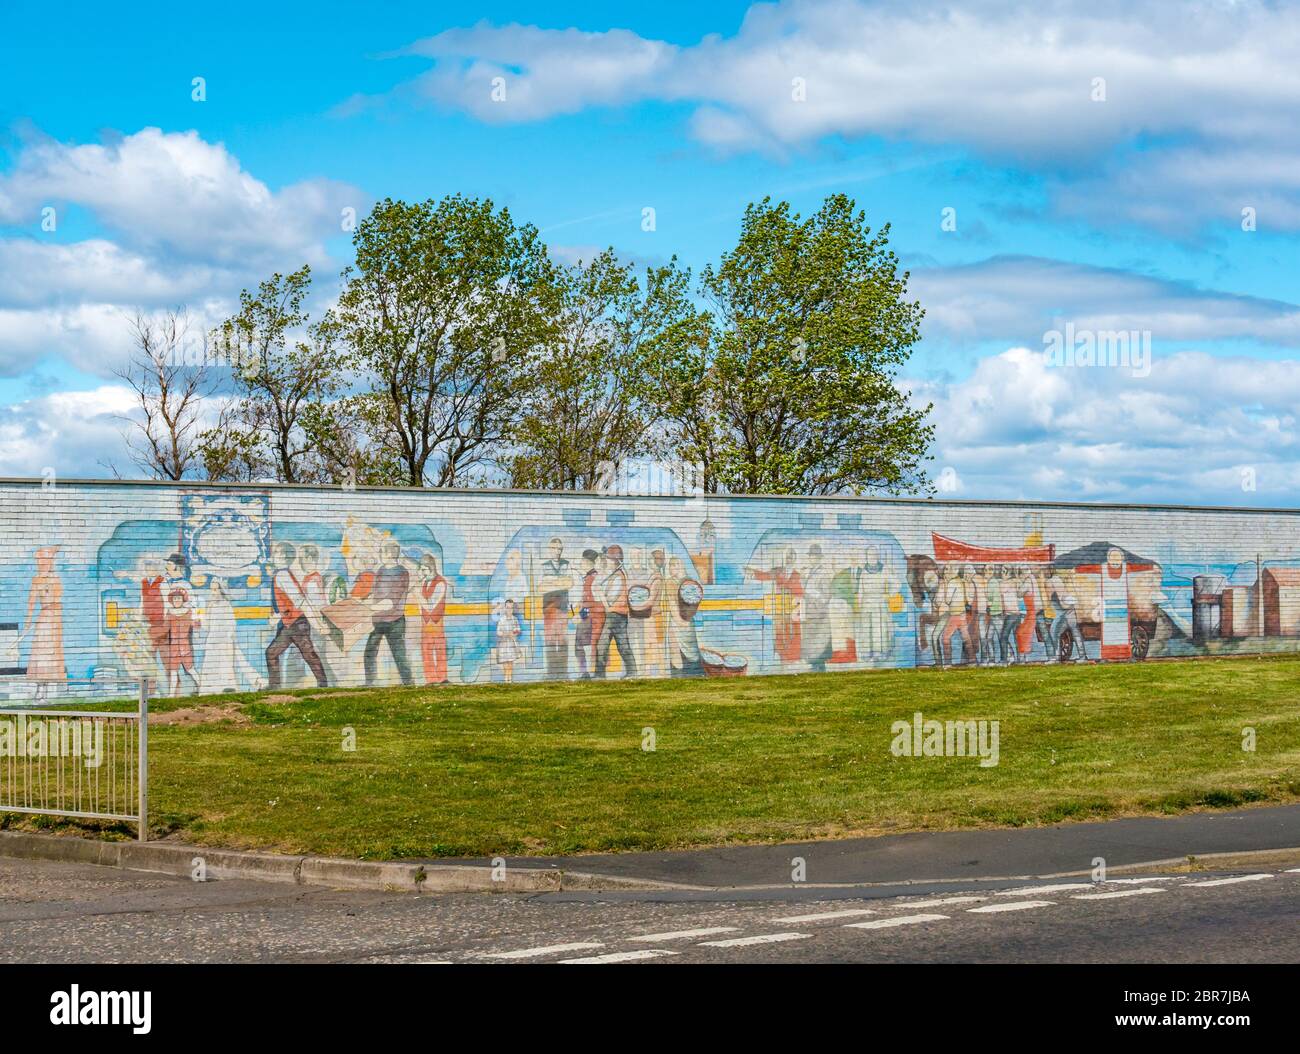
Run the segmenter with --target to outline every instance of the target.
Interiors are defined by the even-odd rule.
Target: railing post
[[[139,684],[138,729],[138,816],[138,837],[141,842],[148,841],[148,680],[141,678]]]

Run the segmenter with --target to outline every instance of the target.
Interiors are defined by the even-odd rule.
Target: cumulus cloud
[[[1293,504],[1300,495],[1300,360],[1264,361],[1191,352],[1154,356],[1150,375],[1142,378],[1117,367],[1055,367],[1042,351],[1014,348],[982,360],[969,377],[956,383],[921,382],[911,385],[915,398],[934,401],[936,430],[934,474],[956,481],[955,497],[1184,502],[1189,500],[1274,506]]]
[[[231,312],[240,291],[275,272],[310,264],[327,274],[335,269],[324,242],[340,232],[341,209],[349,205],[362,214],[368,202],[358,190],[330,181],[310,179],[275,191],[249,173],[223,145],[206,142],[195,132],[166,133],[154,127],[130,135],[110,137],[98,144],[65,144],[37,134],[23,140],[10,170],[0,175],[0,224],[33,231],[44,207],[52,206],[60,216],[71,206],[87,211],[102,233],[73,243],[25,233],[0,238],[0,376],[17,375],[46,357],[59,357],[85,371],[108,376],[129,350],[128,319],[137,312],[186,305],[197,327],[213,324]]]
[[[1175,19],[1159,0],[1049,0],[1032,6],[997,0],[957,5],[939,0],[896,5],[869,0],[789,0],[751,7],[736,33],[680,47],[617,29],[599,33],[487,23],[437,34],[404,50],[433,59],[431,68],[402,90],[492,122],[535,121],[593,106],[621,106],[649,100],[692,105],[689,127],[696,138],[719,149],[789,149],[829,136],[885,136],[935,144],[959,144],[982,156],[1024,164],[1052,178],[1065,170],[1088,173],[1111,193],[1097,196],[1070,196],[1069,208],[1186,228],[1207,215],[1237,214],[1246,191],[1266,206],[1276,227],[1300,228],[1295,171],[1288,152],[1261,145],[1293,141],[1300,126],[1300,80],[1293,72],[1300,45],[1300,10],[1259,2],[1186,4]],[[1174,182],[1163,182],[1115,158],[1137,144]],[[1267,159],[1246,177],[1233,155]],[[493,99],[493,78],[504,80],[506,97]],[[1114,192],[1123,175],[1128,197]],[[1166,190],[1182,191],[1175,205]]]
[[[1149,330],[1154,341],[1251,340],[1283,347],[1300,347],[1300,306],[1287,302],[1208,290],[1192,284],[1120,270],[1036,257],[1003,255],[966,265],[922,268],[912,272],[909,290],[926,307],[926,334],[956,340],[1040,343],[1045,332],[1071,322],[1078,330]]]
[[[132,393],[124,385],[106,385],[92,390],[57,393],[31,399],[0,408],[0,476],[38,477],[48,468],[64,478],[109,476],[113,464],[126,475],[133,475],[121,436],[121,417],[133,409]]]
[[[244,170],[224,145],[206,142],[195,132],[167,133],[152,127],[136,133],[97,144],[65,144],[43,136],[26,140],[11,171],[0,176],[0,224],[35,223],[42,207],[72,204],[86,208],[122,244],[193,260],[250,266],[287,259],[318,263],[325,261],[322,240],[339,232],[341,209],[363,205],[358,191],[327,180],[308,180],[274,191]]]

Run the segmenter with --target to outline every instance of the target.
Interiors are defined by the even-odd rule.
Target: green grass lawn
[[[1300,660],[1272,659],[1145,663],[1129,665],[782,676],[714,680],[296,693],[289,703],[237,697],[249,722],[150,728],[153,832],[205,844],[375,858],[624,850],[991,825],[1019,825],[1300,799]],[[1000,720],[1000,765],[982,769],[975,758],[892,757],[890,724],[920,710],[927,718]],[[356,730],[356,752],[342,750],[345,726]],[[1256,729],[1256,751],[1241,749],[1246,726]],[[643,728],[655,730],[656,750],[642,751]],[[156,710],[205,701],[156,702]]]

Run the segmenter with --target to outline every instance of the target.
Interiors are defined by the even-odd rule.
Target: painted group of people
[[[512,681],[516,664],[526,662],[533,648],[524,638],[524,623],[534,612],[529,597],[540,603],[545,678],[569,679],[571,649],[580,679],[607,678],[615,654],[625,676],[700,676],[703,670],[694,619],[699,600],[683,594],[683,583],[691,582],[684,561],[660,548],[635,551],[630,564],[621,544],[583,549],[576,565],[565,554],[562,538],[550,538],[545,557],[529,576],[524,575],[522,550],[514,549],[506,557],[506,576],[495,602],[494,658],[503,680]]]
[[[447,649],[444,619],[451,588],[432,553],[414,561],[404,555],[398,540],[388,537],[348,561],[348,572],[327,578],[326,558],[316,543],[274,542],[269,561],[273,634],[264,650],[265,674],[257,672],[238,642],[236,609],[226,582],[220,576],[209,576],[200,604],[185,555],[143,556],[136,571],[116,572],[119,578],[139,579],[139,648],[132,662],[153,683],[160,672],[166,694],[274,689],[282,686],[285,654],[295,652],[320,688],[348,680],[341,666],[355,662],[351,654],[361,635],[366,639],[360,657],[366,685],[378,683],[381,651],[387,650],[403,684],[414,683],[407,648],[407,607],[412,601],[419,609],[418,645],[426,684],[447,681]],[[44,603],[47,621],[54,608],[48,598]]]
[[[827,554],[820,542],[809,545],[802,563],[794,546],[785,546],[780,561],[767,569],[746,565],[744,573],[758,581],[772,583],[774,603],[774,651],[783,664],[806,663],[811,670],[824,671],[828,663],[872,663],[887,660],[893,651],[895,639],[894,612],[901,609],[898,582],[875,545],[856,552]]]
[[[328,587],[322,574],[319,547],[278,542],[272,548],[272,595],[278,626],[266,653],[270,689],[279,687],[281,658],[291,647],[297,651],[320,687],[345,680],[333,667],[347,660],[358,637],[365,636],[361,667],[367,686],[378,684],[380,656],[386,651],[403,685],[415,683],[408,648],[408,606],[418,608],[418,645],[425,684],[439,684],[448,681],[445,618],[452,585],[441,573],[437,556],[428,552],[416,560],[405,555],[397,538],[384,537],[372,548],[349,554],[347,574],[337,575]]]
[[[1042,646],[1045,661],[1056,661],[1060,655],[1062,635],[1069,630],[1072,637],[1071,656],[1078,662],[1087,661],[1085,641],[1078,620],[1078,600],[1058,569],[1036,569],[1029,565],[1004,564],[984,565],[948,563],[940,571],[928,570],[922,580],[927,609],[918,619],[918,650],[929,651],[934,664],[1012,665],[1033,660],[1036,641]]]

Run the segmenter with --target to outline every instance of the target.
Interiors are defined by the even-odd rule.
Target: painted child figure
[[[513,678],[513,667],[519,656],[518,639],[521,633],[521,628],[515,613],[515,602],[511,599],[506,599],[496,626],[496,659],[501,668],[504,681],[511,682]]]

